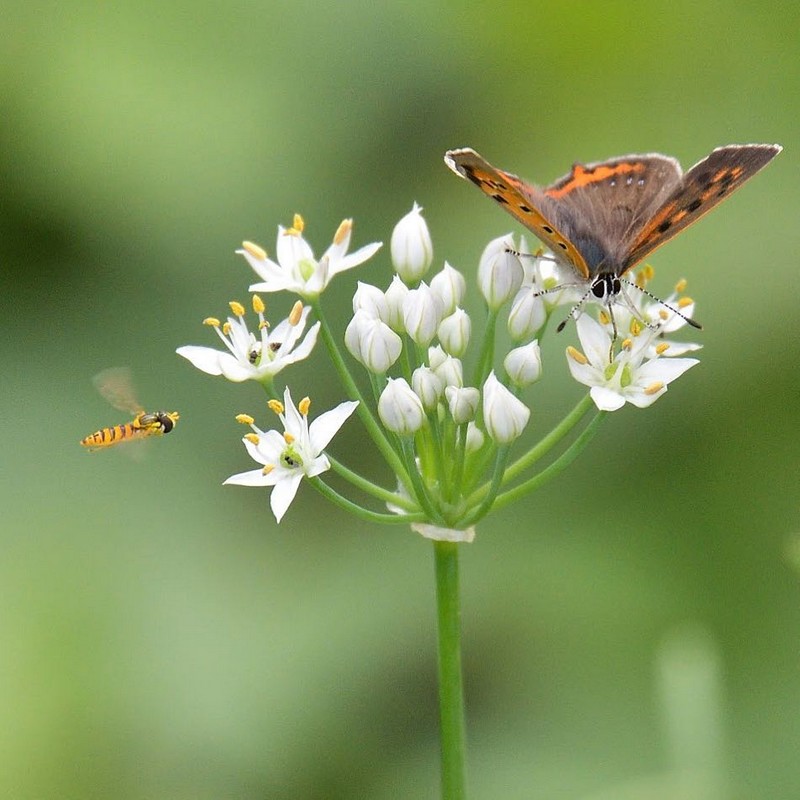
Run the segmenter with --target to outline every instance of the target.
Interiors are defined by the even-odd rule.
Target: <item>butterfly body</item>
[[[553,253],[558,262],[571,267],[595,297],[608,301],[621,291],[620,278],[656,249],[717,205],[773,159],[782,149],[780,145],[752,144],[720,147],[685,173],[675,158],[655,153],[623,156],[589,164],[576,163],[568,174],[546,187],[529,184],[512,174],[495,168],[473,150],[467,148],[447,151],[445,162],[458,175],[472,182],[536,235]]]

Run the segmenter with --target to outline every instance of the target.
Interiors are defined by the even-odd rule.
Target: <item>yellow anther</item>
[[[232,312],[235,316],[240,317],[244,316],[245,312],[244,306],[240,303],[236,301],[229,302],[229,306]]]
[[[244,241],[242,244],[242,248],[250,255],[259,260],[266,260],[268,256],[266,251],[258,245],[248,241]]]
[[[265,309],[265,305],[262,299],[257,295],[253,295],[252,300],[252,307],[255,313],[259,314],[264,313]]]
[[[216,327],[220,327],[221,323],[219,319],[212,317],[208,317],[203,320],[203,325],[211,326]]]
[[[274,413],[279,414],[283,414],[284,410],[284,406],[279,400],[275,399],[268,400],[268,406]]]
[[[659,344],[655,348],[657,355],[661,355],[665,352],[670,348],[670,344],[667,342],[663,342]]]
[[[664,387],[664,382],[656,381],[645,388],[644,393],[647,395],[652,395],[657,393],[661,391]]]
[[[311,402],[309,397],[305,396],[298,404],[298,409],[303,416],[307,416],[309,412]]]
[[[678,308],[684,308],[693,304],[695,302],[689,297],[683,297],[678,300]]]
[[[669,313],[668,311],[664,309],[660,309],[658,313],[660,318],[662,321],[666,321],[669,317]]]
[[[242,437],[251,442],[252,444],[257,445],[259,444],[259,436],[255,433],[249,433]]]
[[[296,326],[299,322],[301,318],[303,310],[303,306],[302,301],[298,300],[293,306],[288,318],[289,321],[292,326]]]
[[[334,236],[333,242],[339,246],[351,232],[353,224],[352,219],[345,219],[340,224]]]
[[[544,253],[545,252],[543,247],[539,247],[534,253],[534,257],[537,258],[541,257]]]
[[[639,336],[642,330],[642,326],[640,322],[636,319],[632,317],[629,330],[634,337]]]
[[[608,325],[611,321],[609,316],[604,310],[600,310],[599,315],[598,314],[600,323],[604,325]]]
[[[288,235],[301,236],[304,229],[304,220],[300,214],[295,213],[293,219],[293,225],[284,232]]]
[[[649,264],[644,264],[640,272],[645,281],[651,281],[654,276],[654,268]]]
[[[230,323],[227,320],[222,326],[222,330],[223,334],[227,335],[230,333],[231,327]]]
[[[235,416],[236,421],[242,424],[250,425],[254,424],[254,418],[247,414],[242,413]]]
[[[686,290],[687,283],[687,279],[680,279],[675,286],[675,290],[677,293],[681,293]]]
[[[295,441],[295,437],[290,433],[288,432],[284,432],[283,437],[287,444],[290,445]]]
[[[270,323],[266,320],[261,320],[259,323],[259,330],[270,327]]]
[[[262,474],[267,475],[271,473],[274,469],[274,465],[267,464],[269,465],[265,465],[262,469]]]
[[[578,363],[582,365],[588,364],[588,360],[585,355],[572,346],[571,345],[567,347],[567,352],[568,356]]]
[[[625,350],[629,350],[631,349],[633,344],[632,340],[633,339],[627,338],[623,340],[621,344],[621,348]]]

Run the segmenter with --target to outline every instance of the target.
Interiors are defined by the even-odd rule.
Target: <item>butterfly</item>
[[[775,143],[720,146],[684,173],[677,159],[657,153],[623,156],[588,164],[575,163],[569,173],[545,188],[530,185],[513,174],[497,169],[471,148],[450,150],[444,155],[447,166],[461,177],[469,180],[536,235],[552,252],[557,262],[570,267],[587,289],[582,299],[571,311],[568,319],[574,317],[590,295],[610,306],[626,284],[634,285],[622,276],[649,255],[716,206],[768,164],[783,148]],[[694,320],[684,317],[691,324],[700,327]]]

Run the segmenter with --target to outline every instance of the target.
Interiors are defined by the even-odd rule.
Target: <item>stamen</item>
[[[259,330],[263,329],[268,328],[270,327],[270,323],[266,320],[261,320],[259,323],[259,327],[258,325]]]
[[[688,297],[683,297],[679,299],[677,304],[679,308],[684,308],[693,304],[694,302],[692,298]]]
[[[242,424],[250,425],[254,424],[254,418],[247,414],[242,413],[235,416],[236,421]]]
[[[305,397],[298,403],[298,409],[303,416],[307,416],[309,412],[311,402],[309,397]]]
[[[644,264],[640,272],[646,282],[648,282],[652,280],[654,276],[654,268],[649,264]]]
[[[567,347],[567,352],[568,356],[581,365],[585,365],[589,363],[585,355],[572,346],[571,345]]]
[[[268,465],[270,464],[266,465],[262,468],[262,474],[267,475],[271,473],[274,469],[274,465]]]
[[[293,219],[293,225],[284,232],[288,235],[298,236],[302,235],[304,228],[304,221],[301,215],[295,213]]]
[[[675,291],[679,294],[686,290],[687,283],[687,279],[680,279],[675,286]]]
[[[254,433],[245,434],[244,438],[252,443],[252,444],[257,445],[259,444],[259,436]]]
[[[606,325],[610,324],[611,320],[608,314],[604,310],[600,310],[599,315],[599,320],[601,324]]]
[[[284,406],[279,400],[275,399],[268,400],[268,406],[274,413],[279,414],[283,414],[284,410]]]
[[[340,245],[351,232],[353,225],[352,219],[345,219],[340,224],[334,236],[333,241],[335,245]]]
[[[658,313],[659,316],[662,321],[666,321],[669,317],[669,312],[664,309],[660,309]]]
[[[656,381],[648,386],[643,392],[647,395],[652,395],[658,393],[664,386],[664,382]]]
[[[283,437],[287,444],[290,445],[295,441],[295,437],[290,433],[288,432],[284,432]]]
[[[639,336],[642,330],[642,326],[640,322],[636,318],[632,318],[630,326],[630,333],[635,337]]]
[[[204,319],[202,324],[205,325],[215,327],[220,327],[221,323],[219,319],[212,317],[208,317]]]
[[[243,305],[236,301],[230,301],[229,306],[236,317],[243,317],[245,313],[245,309]]]
[[[302,301],[298,300],[293,306],[288,318],[289,322],[292,326],[296,326],[299,322],[301,318],[303,310],[303,306]]]
[[[632,347],[632,343],[633,345],[632,339],[628,338],[627,338],[622,341],[621,346],[622,350],[630,350]]]
[[[221,330],[223,331],[221,332],[227,336],[230,333],[231,327],[230,323],[227,320],[222,326]]]
[[[266,260],[268,256],[266,251],[257,244],[247,241],[243,241],[242,248],[249,254],[258,260]]]
[[[252,307],[254,312],[258,314],[264,313],[265,309],[265,305],[263,301],[259,295],[254,294],[252,298]]]
[[[666,342],[663,342],[657,345],[655,349],[657,354],[661,355],[665,352],[670,348],[670,344]]]

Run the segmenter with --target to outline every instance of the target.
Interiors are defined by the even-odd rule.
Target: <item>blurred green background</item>
[[[269,514],[266,492],[219,485],[229,474],[250,468],[233,415],[246,410],[266,420],[260,388],[206,377],[174,354],[177,345],[214,343],[203,317],[226,315],[228,299],[245,300],[253,275],[233,249],[248,238],[273,251],[276,226],[303,212],[307,237],[321,253],[342,217],[355,217],[354,246],[384,239],[415,199],[425,207],[440,266],[444,257],[471,277],[485,242],[518,226],[444,168],[442,153],[469,144],[498,165],[542,183],[563,175],[572,162],[640,151],[665,151],[689,166],[719,144],[780,141],[787,150],[733,200],[656,254],[654,290],[664,294],[685,275],[704,325],[702,361],[647,412],[629,408],[611,416],[574,468],[536,495],[485,522],[462,558],[464,652],[469,726],[469,781],[472,798],[661,799],[784,798],[800,797],[800,554],[797,277],[800,116],[797,3],[698,2],[434,3],[12,3],[3,11],[0,132],[3,362],[0,603],[0,796],[12,798],[434,798],[438,784],[432,559],[430,543],[402,529],[372,529],[331,508],[306,486],[279,528]],[[86,455],[76,441],[120,416],[92,391],[91,375],[117,363],[133,368],[144,405],[176,407],[184,415],[177,431],[139,462],[115,452]],[[530,437],[542,433],[582,396],[564,364],[563,347],[576,339],[574,327],[545,345],[546,379],[525,397],[533,407]],[[320,412],[344,398],[322,349],[285,377]],[[388,285],[387,253],[336,280],[324,299],[343,331],[356,279]],[[376,470],[354,421],[335,441],[334,452],[364,472]],[[294,298],[268,297],[272,319],[284,316]]]

